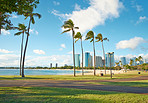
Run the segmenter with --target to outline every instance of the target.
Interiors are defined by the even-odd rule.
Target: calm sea
[[[43,69],[25,69],[24,74],[27,75],[60,75],[73,74],[73,70],[67,70],[57,69],[59,70],[55,69],[57,70]],[[0,69],[0,75],[19,75],[19,69]],[[77,71],[75,72],[77,73],[81,73],[81,71],[79,70]]]

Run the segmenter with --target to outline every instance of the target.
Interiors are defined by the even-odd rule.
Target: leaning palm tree
[[[81,44],[82,56],[82,75],[84,75],[83,68],[83,51],[82,40],[82,36],[80,32],[77,32],[77,33],[74,38],[76,39],[75,42],[75,43],[80,39],[81,40]]]
[[[94,32],[93,31],[89,31],[86,36],[86,39],[84,40],[87,40],[91,39],[90,42],[93,42],[93,46],[94,54],[94,75],[96,75],[96,71],[95,70],[96,64],[95,64],[96,62],[95,58],[96,60],[95,55],[95,45],[94,38],[95,40],[94,36]]]
[[[120,65],[119,64],[119,62],[115,62],[116,66]]]
[[[120,59],[119,64],[120,62],[120,67],[122,67],[122,61]]]
[[[40,20],[41,16],[41,15],[37,13],[33,13],[33,9],[30,9],[32,10],[28,10],[25,14],[24,12],[24,16],[27,18],[25,18],[26,20],[29,16],[29,20],[28,31],[26,32],[27,36],[26,42],[25,45],[23,57],[22,68],[22,77],[26,77],[24,75],[24,69],[25,57],[28,43],[29,35],[30,35],[29,30],[30,32],[30,27],[31,23],[34,24],[35,24],[34,16],[37,16]]]
[[[24,33],[27,33],[27,27],[23,24],[19,24],[18,27],[13,27],[18,30],[20,31],[14,34],[16,36],[17,35],[21,35],[22,34],[21,48],[21,52],[20,63],[20,76],[21,74],[22,65],[22,61],[23,49],[23,45],[24,37]]]
[[[74,29],[79,29],[79,27],[74,27],[74,24],[72,20],[70,19],[66,21],[65,21],[63,25],[62,24],[62,28],[67,29],[65,30],[61,33],[61,34],[71,31],[72,31],[73,45],[73,56],[74,70],[74,76],[76,76],[75,73],[75,56],[74,43],[75,32]]]
[[[101,41],[102,43],[102,47],[104,59],[104,65],[105,73],[106,75],[106,71],[105,60],[105,52],[103,44],[103,41],[105,40],[109,41],[109,39],[105,38],[103,38],[102,34],[100,32],[95,38],[97,39],[96,43],[97,42]]]
[[[135,60],[136,63],[136,65],[139,60],[137,57]]]
[[[139,62],[143,60],[142,56],[140,56],[138,57],[139,61]]]
[[[130,58],[130,63],[129,63],[130,65],[131,67],[134,61],[131,59]]]

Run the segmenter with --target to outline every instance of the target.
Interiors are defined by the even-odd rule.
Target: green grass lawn
[[[85,76],[78,75],[75,77],[72,76],[74,75],[26,75],[25,78],[23,78],[19,76],[0,76],[0,80],[6,79],[9,80],[17,80],[32,79],[46,79],[61,80],[91,80],[106,79],[110,79],[110,75],[101,76],[103,77],[96,75],[98,76],[88,75],[83,75]],[[133,72],[129,72],[122,74],[117,74],[113,75],[113,79],[118,79],[127,78],[131,78],[141,76],[148,75],[148,72],[141,72],[140,76],[138,73],[138,71],[131,71]]]
[[[140,94],[125,93],[115,92],[104,91],[86,90],[79,89],[63,88],[44,87],[0,87],[0,103],[148,103],[148,95]]]
[[[141,80],[137,81],[128,81],[114,82],[86,82],[84,83],[91,84],[97,84],[100,85],[98,84],[103,85],[111,85],[124,86],[138,87],[147,87],[148,89],[148,80]]]

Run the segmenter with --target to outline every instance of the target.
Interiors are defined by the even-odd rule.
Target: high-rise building
[[[102,61],[103,67],[105,65],[104,61],[106,60],[102,59]]]
[[[76,67],[80,67],[80,54],[75,54],[75,65]]]
[[[92,61],[93,61],[92,57],[89,52],[85,52],[85,67],[90,67],[94,64],[93,63]]]
[[[52,63],[50,63],[50,68],[52,68]]]
[[[126,65],[126,57],[122,57],[120,58],[121,60],[122,65]]]
[[[139,65],[143,64],[145,62],[143,61],[139,61]]]
[[[136,66],[137,65],[136,60],[135,62],[136,57],[134,57],[132,58],[133,62],[132,66]]]
[[[56,63],[56,69],[58,67],[58,63]]]
[[[93,58],[90,54],[90,64],[89,62],[90,66],[88,67],[93,67]]]
[[[100,56],[96,56],[96,67],[103,67],[102,57]]]
[[[114,52],[110,52],[112,53],[106,53],[105,55],[106,61],[105,59],[106,67],[111,67],[109,66],[113,67],[114,65]]]

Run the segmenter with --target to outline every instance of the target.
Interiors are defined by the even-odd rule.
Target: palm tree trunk
[[[82,55],[82,75],[84,75],[83,66],[83,50],[82,41],[82,37],[81,39],[81,43]]]
[[[95,67],[96,67],[95,54],[95,47],[94,40],[93,38],[93,43],[94,55],[94,77],[96,74]]]
[[[103,40],[102,42],[102,46],[104,59],[104,65],[105,73],[106,75],[106,71],[105,60],[105,52],[103,44]]]
[[[24,69],[25,57],[27,47],[29,35],[27,33],[27,37],[25,46],[23,58],[22,67],[22,77],[25,77],[24,73]],[[31,21],[31,17],[30,19],[28,29],[28,33],[29,33]]]
[[[22,70],[21,72],[22,66],[22,61],[23,49],[23,43],[24,37],[24,33],[23,31],[22,38],[21,47],[21,51],[20,64],[20,76],[21,74]]]
[[[72,32],[73,42],[73,57],[74,69],[74,78],[76,76],[75,73],[75,56],[74,43],[74,30],[72,28]]]

